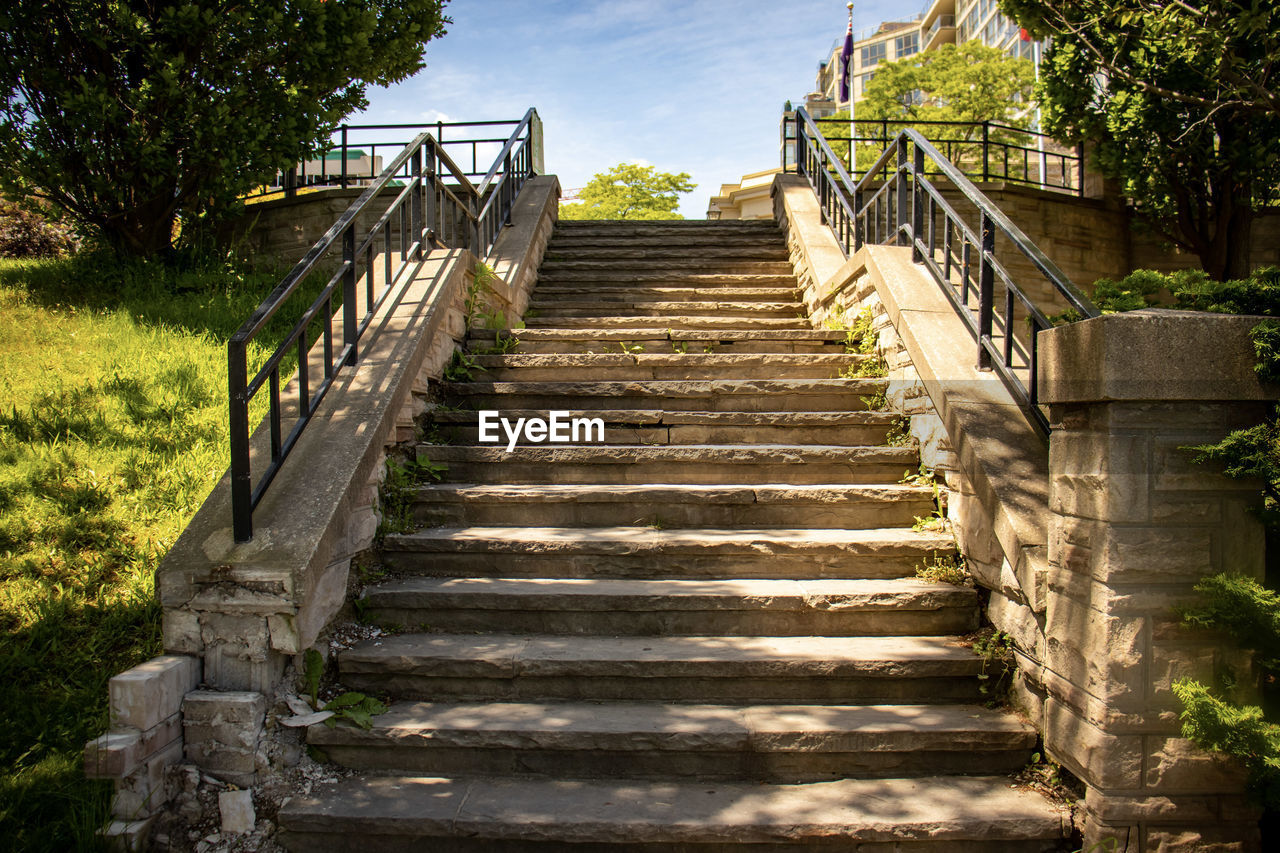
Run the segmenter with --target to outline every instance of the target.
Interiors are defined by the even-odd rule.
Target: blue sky
[[[544,121],[547,171],[559,175],[563,187],[581,187],[592,175],[622,161],[642,160],[664,171],[689,172],[699,187],[684,199],[680,212],[691,219],[704,217],[709,196],[743,174],[777,166],[779,114],[786,99],[799,100],[812,89],[817,64],[835,39],[843,37],[847,12],[844,0],[455,0],[445,8],[453,21],[446,36],[427,45],[427,67],[414,77],[388,89],[369,89],[369,108],[351,121],[399,123],[517,118],[534,105]],[[855,5],[855,30],[873,26],[881,21],[914,16],[926,0],[897,3],[878,0]]]

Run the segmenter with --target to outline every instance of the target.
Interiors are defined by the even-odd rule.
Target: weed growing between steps
[[[921,565],[916,567],[915,573],[917,578],[928,582],[952,584],[958,586],[972,586],[972,580],[963,556],[956,554],[941,555],[935,552]]]
[[[984,696],[989,707],[1007,705],[1012,691],[1016,666],[1013,653],[1015,647],[1012,637],[1001,631],[987,627],[972,637],[973,650],[982,660],[982,669],[978,677],[982,683],[978,690]]]
[[[410,532],[414,527],[412,514],[414,490],[417,485],[428,480],[439,481],[447,470],[447,465],[433,463],[426,456],[417,456],[402,461],[390,457],[386,462],[386,475],[379,489],[380,519],[374,542],[379,543],[388,535]]]
[[[110,783],[84,780],[81,761],[83,744],[106,729],[107,679],[159,652],[159,608],[154,598],[154,573],[161,559],[227,466],[226,340],[278,280],[276,272],[245,272],[220,263],[182,271],[151,264],[121,265],[84,255],[59,261],[0,262],[0,401],[0,686],[0,704],[7,718],[0,739],[0,836],[17,849],[36,851],[92,849],[108,808]],[[273,347],[296,315],[291,304],[283,321],[269,326],[262,340]],[[267,351],[255,345],[249,357],[253,366],[263,363]]]
[[[888,375],[888,365],[879,352],[879,332],[874,329],[875,315],[871,308],[867,307],[861,310],[851,322],[844,311],[828,317],[825,323],[826,328],[846,332],[844,343],[846,354],[866,356],[839,373],[839,378],[855,379],[860,378],[880,378]]]

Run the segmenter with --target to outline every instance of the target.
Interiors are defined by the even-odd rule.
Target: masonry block
[[[260,692],[226,692],[202,690],[190,693],[183,705],[183,719],[186,758],[214,776],[238,784],[252,784],[258,767],[258,748],[266,711],[266,699]]]
[[[88,743],[84,752],[84,765],[85,775],[90,778],[121,778],[130,774],[149,757],[167,747],[182,736],[182,723],[180,714],[176,713],[145,732],[131,727],[113,730]]]
[[[132,821],[148,817],[156,813],[169,799],[165,771],[171,766],[181,761],[183,757],[183,746],[181,741],[175,741],[148,758],[131,773],[118,781],[112,803],[112,815],[118,819]]]
[[[151,729],[179,711],[184,694],[196,688],[200,680],[200,664],[196,658],[183,655],[165,655],[149,660],[111,678],[108,685],[111,723],[113,727],[129,727],[143,731]]]

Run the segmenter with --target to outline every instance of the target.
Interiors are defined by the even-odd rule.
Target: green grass
[[[106,729],[106,681],[116,673],[160,652],[160,610],[154,598],[154,573],[159,562],[227,466],[226,339],[279,279],[275,272],[247,273],[216,266],[181,274],[152,264],[122,268],[90,257],[33,262],[0,261],[0,489],[0,710],[0,849],[52,851],[97,849],[93,833],[107,817],[110,783],[84,780],[79,757],[84,743]],[[282,319],[266,331],[267,344],[282,339],[286,324]],[[259,348],[250,358],[260,364],[266,352]]]

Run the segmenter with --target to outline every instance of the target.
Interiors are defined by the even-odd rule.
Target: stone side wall
[[[261,732],[288,660],[314,646],[345,601],[351,558],[370,547],[378,524],[378,492],[388,454],[400,440],[412,438],[412,425],[430,378],[439,378],[456,345],[466,336],[462,301],[477,260],[464,250],[431,251],[411,279],[381,307],[361,344],[361,363],[341,375],[254,513],[255,538],[237,545],[231,536],[229,476],[220,481],[162,562],[157,575],[166,655],[112,678],[112,730],[86,747],[86,768],[92,775],[116,779],[115,821],[107,832],[127,845],[135,845],[173,792],[164,782],[164,769],[184,758],[208,774],[240,786],[253,784],[274,768]],[[554,175],[532,179],[517,198],[511,226],[503,230],[486,261],[501,272],[492,303],[516,316],[523,310],[558,209],[559,185]],[[269,451],[269,431],[263,423],[251,438],[256,467]],[[282,400],[292,395],[296,377],[282,392]]]
[[[1161,310],[1100,317],[1043,334],[1042,396],[1051,404],[1050,492],[1051,526],[1047,634],[1045,736],[1054,757],[1086,782],[1085,833],[1091,843],[1114,837],[1121,851],[1190,850],[1238,851],[1258,849],[1257,810],[1243,795],[1243,770],[1219,754],[1206,754],[1182,737],[1173,682],[1184,676],[1215,685],[1217,672],[1250,673],[1250,657],[1219,635],[1182,626],[1174,608],[1197,601],[1193,586],[1203,577],[1225,571],[1263,578],[1263,529],[1252,511],[1262,504],[1259,484],[1225,478],[1214,466],[1194,465],[1182,447],[1214,442],[1229,431],[1262,421],[1275,390],[1258,385],[1248,333],[1257,319]]]

